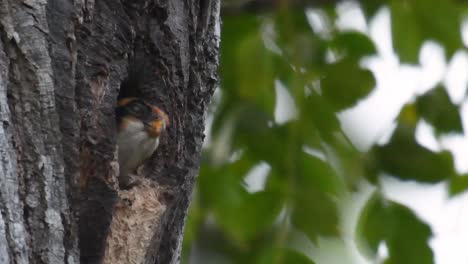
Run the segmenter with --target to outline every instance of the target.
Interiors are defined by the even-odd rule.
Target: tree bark
[[[220,0],[96,0],[0,0],[0,263],[179,263],[184,223],[195,177],[197,173],[204,134],[204,115],[217,81]],[[167,133],[162,136],[160,146],[150,160],[139,171],[142,183],[128,190],[119,190],[117,180],[118,168],[115,136],[116,132],[114,110],[119,92],[139,95],[156,104],[168,113],[171,123]]]

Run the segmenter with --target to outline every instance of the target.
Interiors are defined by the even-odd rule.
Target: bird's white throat
[[[119,131],[117,138],[117,141],[119,149],[119,156],[120,172],[126,174],[131,172],[144,163],[144,161],[150,157],[157,148],[159,143],[159,138],[150,137],[145,130],[144,124],[140,121],[136,121],[129,122],[125,128]]]

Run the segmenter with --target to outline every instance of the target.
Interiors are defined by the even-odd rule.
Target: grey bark
[[[0,263],[178,263],[185,219],[198,166],[202,143],[206,108],[217,83],[219,28],[219,0],[120,0],[0,0]],[[125,88],[128,93],[137,92],[166,111],[172,123],[155,154],[139,173],[145,179],[141,185],[127,191],[119,191],[116,177],[118,170],[116,159],[114,107],[122,85],[129,77],[138,79]]]

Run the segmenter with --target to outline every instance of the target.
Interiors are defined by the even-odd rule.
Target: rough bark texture
[[[0,263],[178,263],[184,223],[195,177],[197,173],[202,143],[206,108],[217,82],[219,27],[219,0],[0,0],[0,248]],[[115,137],[116,133],[114,109],[119,92],[142,96],[167,112],[172,124],[161,139],[160,147],[139,173],[144,179],[140,185],[125,191],[118,190]]]

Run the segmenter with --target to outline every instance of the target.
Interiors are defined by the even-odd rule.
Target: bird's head
[[[126,98],[119,100],[116,110],[116,116],[119,130],[122,130],[129,126],[132,122],[134,123],[143,124],[143,129],[147,132],[149,137],[159,137],[162,132],[166,130],[166,129],[169,124],[169,120],[167,115],[160,109],[156,106],[151,104],[144,100],[139,98]]]

